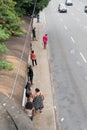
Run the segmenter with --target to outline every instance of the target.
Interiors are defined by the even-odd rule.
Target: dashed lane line
[[[65,30],[68,30],[67,26],[64,25]]]
[[[84,28],[87,29],[87,26],[85,25],[84,24]]]
[[[82,53],[80,51],[80,54],[85,63],[87,63],[87,61]]]
[[[71,39],[74,44],[75,42],[75,41],[71,35]]]

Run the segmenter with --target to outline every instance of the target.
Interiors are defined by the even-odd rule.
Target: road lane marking
[[[70,52],[71,54],[75,54],[75,50],[73,49],[71,49]]]
[[[87,63],[87,62],[83,54],[80,52],[80,54],[85,63]]]
[[[62,117],[60,121],[63,122],[64,121],[64,117]]]
[[[87,26],[85,25],[84,24],[84,28],[87,29]]]
[[[67,26],[64,25],[65,30],[68,30]]]
[[[74,44],[75,42],[75,41],[71,35],[71,39]]]

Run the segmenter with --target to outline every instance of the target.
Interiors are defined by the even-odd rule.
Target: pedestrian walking
[[[33,121],[34,115],[34,111],[33,102],[29,99],[31,98],[29,98],[26,103],[25,106],[25,111],[27,114],[30,120]]]
[[[39,22],[40,16],[38,12],[37,17],[37,24]]]
[[[47,45],[48,39],[48,35],[46,33],[43,37],[43,40],[44,48],[45,50]]]
[[[34,64],[37,65],[37,61],[36,54],[35,55],[34,50],[32,50],[31,55],[32,64],[34,67]]]
[[[28,68],[28,82],[29,80],[32,86],[33,83],[33,74],[34,76],[33,71],[31,64]]]
[[[26,93],[25,93],[27,98],[29,98],[32,92],[31,91],[32,87],[31,89],[31,85],[29,81],[28,81],[25,87],[26,91]]]
[[[35,111],[36,114],[37,112],[38,110],[41,114],[43,108],[44,108],[43,102],[44,98],[44,97],[39,88],[36,88],[35,91],[35,93],[33,97],[33,103]]]
[[[34,41],[36,41],[36,28],[35,26],[32,30],[33,40]]]

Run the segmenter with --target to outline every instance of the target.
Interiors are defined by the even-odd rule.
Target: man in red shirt
[[[34,63],[37,65],[36,53],[35,55],[34,50],[32,50],[31,55],[32,64],[34,67]]]
[[[45,50],[47,45],[48,39],[48,37],[46,33],[43,37],[44,48]]]

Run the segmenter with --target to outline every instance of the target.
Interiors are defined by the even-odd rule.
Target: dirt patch
[[[14,70],[10,71],[6,70],[7,69],[0,70],[0,92],[4,93],[5,95],[10,96],[13,88],[15,85],[14,93],[12,97],[15,101],[16,103],[21,104],[22,97],[23,93],[23,88],[24,90],[26,80],[24,79],[26,79],[26,75],[28,59],[29,52],[30,40],[30,32],[29,35],[27,38],[27,41],[26,38],[26,36],[16,37],[12,37],[7,41],[5,43],[7,47],[9,50],[5,56],[5,59],[10,62],[14,66]],[[29,25],[29,18],[27,17],[23,17],[22,21],[23,20],[24,21],[22,25],[26,30],[27,32]],[[27,43],[25,48],[24,53],[23,52],[24,45],[26,39],[26,43]],[[22,60],[19,59],[22,57]],[[22,53],[23,54],[23,58],[22,55]]]

